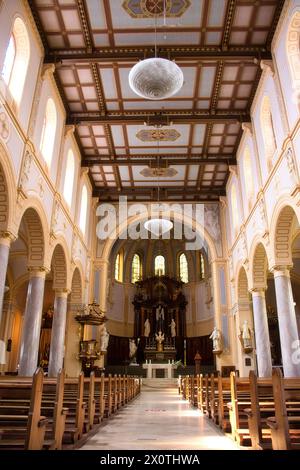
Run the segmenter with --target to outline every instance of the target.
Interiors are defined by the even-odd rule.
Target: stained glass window
[[[132,267],[131,280],[133,284],[141,279],[141,259],[139,255],[137,254],[135,254],[132,261]]]
[[[202,253],[200,253],[200,277],[201,279],[205,279],[205,261],[204,257]]]
[[[180,278],[182,282],[187,283],[188,283],[188,264],[186,256],[184,253],[182,253],[179,258],[179,262]]]
[[[156,275],[160,276],[165,275],[165,258],[161,255],[159,255],[155,257],[155,264],[154,262],[155,269],[155,275]]]
[[[115,280],[120,281],[120,254],[118,254],[115,261]]]

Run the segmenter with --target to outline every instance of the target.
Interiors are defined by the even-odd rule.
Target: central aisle
[[[220,450],[227,449],[234,450],[238,449],[232,440],[225,436],[197,410],[181,399],[176,388],[151,388],[144,385],[140,396],[128,405],[123,408],[104,425],[99,429],[98,433],[88,440],[81,450],[165,450],[178,450],[182,449],[193,450]]]

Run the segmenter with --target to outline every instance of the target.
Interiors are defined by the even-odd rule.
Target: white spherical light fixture
[[[129,74],[129,84],[132,90],[138,95],[146,99],[153,100],[160,100],[169,98],[177,93],[182,87],[184,79],[182,71],[175,62],[166,59],[154,57],[140,61],[132,68]]]
[[[152,233],[156,236],[159,237],[168,232],[173,228],[173,224],[170,220],[162,218],[154,218],[146,221],[144,224],[145,229]]]

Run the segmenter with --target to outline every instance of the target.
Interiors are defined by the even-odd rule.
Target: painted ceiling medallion
[[[165,16],[170,18],[173,17],[180,17],[184,14],[191,4],[190,0],[125,0],[123,3],[123,7],[128,14],[133,18],[152,18]]]
[[[153,130],[140,130],[136,135],[136,137],[140,140],[144,142],[170,141],[175,141],[180,137],[180,133],[175,129],[155,129]]]
[[[146,168],[141,171],[140,174],[145,177],[156,177],[154,178],[161,177],[173,177],[177,175],[178,173],[178,171],[173,168],[159,168],[155,167],[157,168]]]

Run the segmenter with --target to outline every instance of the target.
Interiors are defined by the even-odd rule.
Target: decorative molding
[[[9,140],[10,134],[10,122],[7,114],[1,104],[0,102],[0,137],[5,143]]]
[[[20,178],[18,190],[23,191],[24,193],[26,185],[29,179],[29,176],[31,171],[31,167],[33,159],[33,157],[32,153],[28,150],[27,151],[26,149],[25,154],[23,161],[23,165],[22,169],[20,173]]]
[[[173,142],[177,140],[181,135],[176,129],[164,129],[158,128],[160,129],[156,129],[140,130],[136,135],[136,137],[143,142],[169,142],[167,141]]]
[[[135,19],[140,18],[146,19],[149,18],[155,18],[164,17],[164,13],[167,18],[180,18],[187,10],[191,4],[191,0],[178,0],[175,2],[171,0],[158,0],[154,1],[148,0],[125,0],[123,3],[123,8],[130,17]]]
[[[228,167],[231,174],[232,174],[237,177],[237,165],[229,165],[229,167]]]
[[[41,176],[40,176],[38,181],[38,185],[37,185],[39,189],[38,193],[40,198],[43,199],[45,191],[45,182],[43,177]]]
[[[260,62],[260,66],[263,72],[264,71],[265,71],[269,73],[274,77],[275,73],[273,61],[271,60],[261,60]]]
[[[45,52],[45,49],[39,32],[30,7],[28,1],[29,0],[22,0],[22,2],[23,6],[26,11],[27,19],[29,19],[31,29],[37,42],[41,52],[44,56]]]
[[[64,134],[65,138],[67,138],[72,135],[73,135],[76,129],[76,126],[74,125],[67,125],[65,126],[65,130]]]
[[[241,124],[242,129],[245,133],[249,133],[251,137],[253,134],[253,128],[252,123],[246,122],[242,122],[242,126]]]
[[[51,75],[53,77],[54,72],[55,74],[55,64],[44,64],[42,68],[41,76],[42,80],[44,80],[49,77],[50,79]]]

